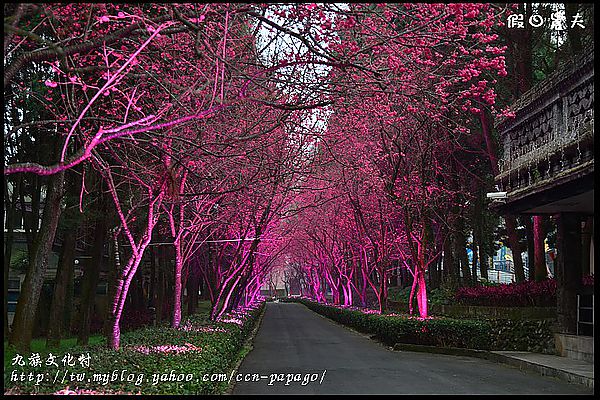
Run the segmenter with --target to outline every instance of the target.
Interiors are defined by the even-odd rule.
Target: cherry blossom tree
[[[505,8],[489,4],[61,4],[17,5],[5,25],[5,93],[10,93],[10,125],[4,132],[14,148],[5,159],[4,176],[47,176],[55,182],[48,192],[48,216],[39,259],[48,254],[56,227],[64,174],[81,164],[93,166],[104,180],[120,223],[112,230],[115,247],[109,345],[119,348],[120,322],[129,288],[155,232],[170,238],[174,252],[172,328],[179,327],[185,272],[193,268],[206,280],[212,305],[211,318],[218,319],[236,307],[252,303],[270,271],[291,262],[300,265],[308,294],[323,302],[329,286],[336,304],[353,305],[357,297],[364,307],[370,292],[376,296],[380,312],[386,312],[389,271],[400,264],[411,272],[421,317],[428,316],[425,278],[431,265],[439,261],[449,229],[448,209],[462,207],[454,177],[463,142],[475,135],[470,129],[481,116],[501,114],[494,108],[497,79],[506,75],[504,51],[491,27],[501,25]],[[57,158],[20,157],[17,149],[33,127],[45,130],[57,149]],[[17,327],[31,320],[40,294],[18,307]],[[39,111],[31,121],[23,118],[33,102]],[[207,262],[197,262],[203,250]],[[86,177],[81,174],[82,198]]]

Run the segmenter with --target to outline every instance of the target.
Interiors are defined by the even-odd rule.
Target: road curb
[[[451,355],[456,356],[466,356],[480,358],[499,363],[507,364],[518,368],[522,370],[538,373],[543,376],[551,376],[572,384],[578,384],[593,389],[594,387],[594,379],[592,378],[556,368],[542,365],[532,362],[485,350],[481,350],[449,347],[441,347],[398,343],[393,346],[393,351],[409,351]]]
[[[593,389],[594,387],[594,379],[586,376],[567,371],[552,367],[547,366],[524,360],[519,359],[501,354],[490,352],[489,356],[489,360],[507,364],[513,366],[517,367],[522,370],[526,370],[538,373],[544,376],[549,376],[557,378],[568,383],[581,385]]]
[[[257,333],[260,328],[266,309],[266,304],[264,304],[262,309],[253,329],[243,343],[242,348],[246,346],[250,346],[250,349],[246,355],[238,360],[234,366],[231,376],[236,375],[239,368],[244,360],[248,354],[252,351],[253,347],[252,343]],[[228,395],[232,395],[235,387],[235,380],[229,384],[227,390],[222,394]]]

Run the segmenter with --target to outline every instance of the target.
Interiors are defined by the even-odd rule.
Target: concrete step
[[[491,359],[518,367],[525,370],[535,371],[543,375],[552,376],[571,383],[580,384],[593,389],[594,385],[594,364],[583,360],[576,360],[569,358],[560,356],[518,351],[490,351]]]

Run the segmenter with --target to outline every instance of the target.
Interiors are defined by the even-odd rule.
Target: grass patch
[[[205,311],[184,319],[181,329],[173,329],[167,326],[148,327],[121,334],[121,350],[114,351],[99,343],[83,348],[62,348],[55,353],[59,367],[33,367],[29,365],[21,367],[5,365],[4,385],[7,393],[35,393],[46,394],[64,391],[68,387],[72,394],[128,393],[135,394],[222,394],[228,389],[230,372],[240,357],[246,354],[243,349],[245,340],[251,333],[264,305],[260,304],[251,309],[229,315],[221,322],[209,322]],[[62,356],[68,352],[76,357],[83,352],[89,352],[91,357],[89,369],[78,364],[68,368],[69,372],[65,382],[60,382],[66,369],[62,364]],[[17,374],[41,373],[48,374],[48,378],[37,384],[29,381],[21,382],[12,381],[13,371]],[[53,381],[58,372],[58,382]],[[76,380],[70,378],[73,373]]]

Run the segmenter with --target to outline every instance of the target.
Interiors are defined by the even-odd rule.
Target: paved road
[[[254,348],[239,367],[237,378],[263,377],[254,382],[237,382],[233,394],[476,394],[590,394],[593,392],[580,386],[565,383],[554,378],[541,376],[501,364],[475,358],[412,352],[396,352],[368,338],[339,325],[309,310],[304,305],[289,303],[267,303],[264,318],[254,342]]]

